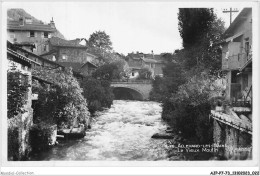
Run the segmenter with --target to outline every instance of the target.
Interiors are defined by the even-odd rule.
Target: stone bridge
[[[113,87],[113,92],[115,96],[115,99],[119,99],[138,100],[149,100],[149,93],[151,92],[152,88],[152,84],[150,80],[141,80],[129,81],[125,81],[113,80],[111,84],[111,87]]]

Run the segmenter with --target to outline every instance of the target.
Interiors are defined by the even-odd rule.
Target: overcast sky
[[[49,22],[53,16],[53,18],[56,26],[66,39],[87,38],[94,32],[100,30],[104,30],[109,35],[110,35],[114,50],[117,52],[125,54],[138,51],[140,52],[149,53],[153,50],[157,54],[164,52],[171,52],[182,47],[182,41],[179,34],[178,27],[178,20],[177,15],[180,5],[172,2],[162,2],[156,1],[158,2],[65,2],[44,2],[46,3],[39,2],[35,3],[17,2],[3,4],[8,8],[22,8],[36,18],[45,22]],[[226,28],[229,24],[229,15],[222,13],[223,8],[230,7],[225,5],[226,6],[215,8],[215,10],[219,16],[226,22]],[[241,10],[241,3],[240,6],[234,6]],[[237,12],[234,17],[238,14]]]

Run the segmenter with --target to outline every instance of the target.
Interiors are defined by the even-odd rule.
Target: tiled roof
[[[83,48],[87,48],[86,46],[79,44],[80,41],[76,39],[74,40],[65,40],[57,37],[53,37],[49,39],[50,43],[54,46],[69,47],[76,47]]]
[[[14,21],[8,20],[7,25],[7,29],[10,30],[28,31],[38,31],[55,32],[56,30],[56,28],[52,28],[50,25],[46,24],[37,23],[27,24],[25,23],[24,25],[20,25],[19,22],[20,21]]]

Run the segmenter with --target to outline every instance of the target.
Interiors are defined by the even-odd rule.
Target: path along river
[[[97,114],[93,121],[92,127],[83,139],[63,142],[47,151],[37,155],[33,160],[82,160],[111,160],[124,161],[137,160],[141,161],[164,160],[168,160],[167,153],[163,146],[164,146],[165,140],[152,139],[151,137],[153,134],[166,129],[166,124],[161,119],[161,113],[162,109],[159,103],[146,101],[135,101],[115,100],[111,108]]]

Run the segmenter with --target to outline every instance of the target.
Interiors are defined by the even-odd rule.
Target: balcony
[[[252,55],[250,52],[249,54],[245,53],[241,53],[236,55],[230,56],[229,56],[227,60],[223,55],[222,62],[222,70],[238,70],[244,67],[248,63],[252,60]]]

